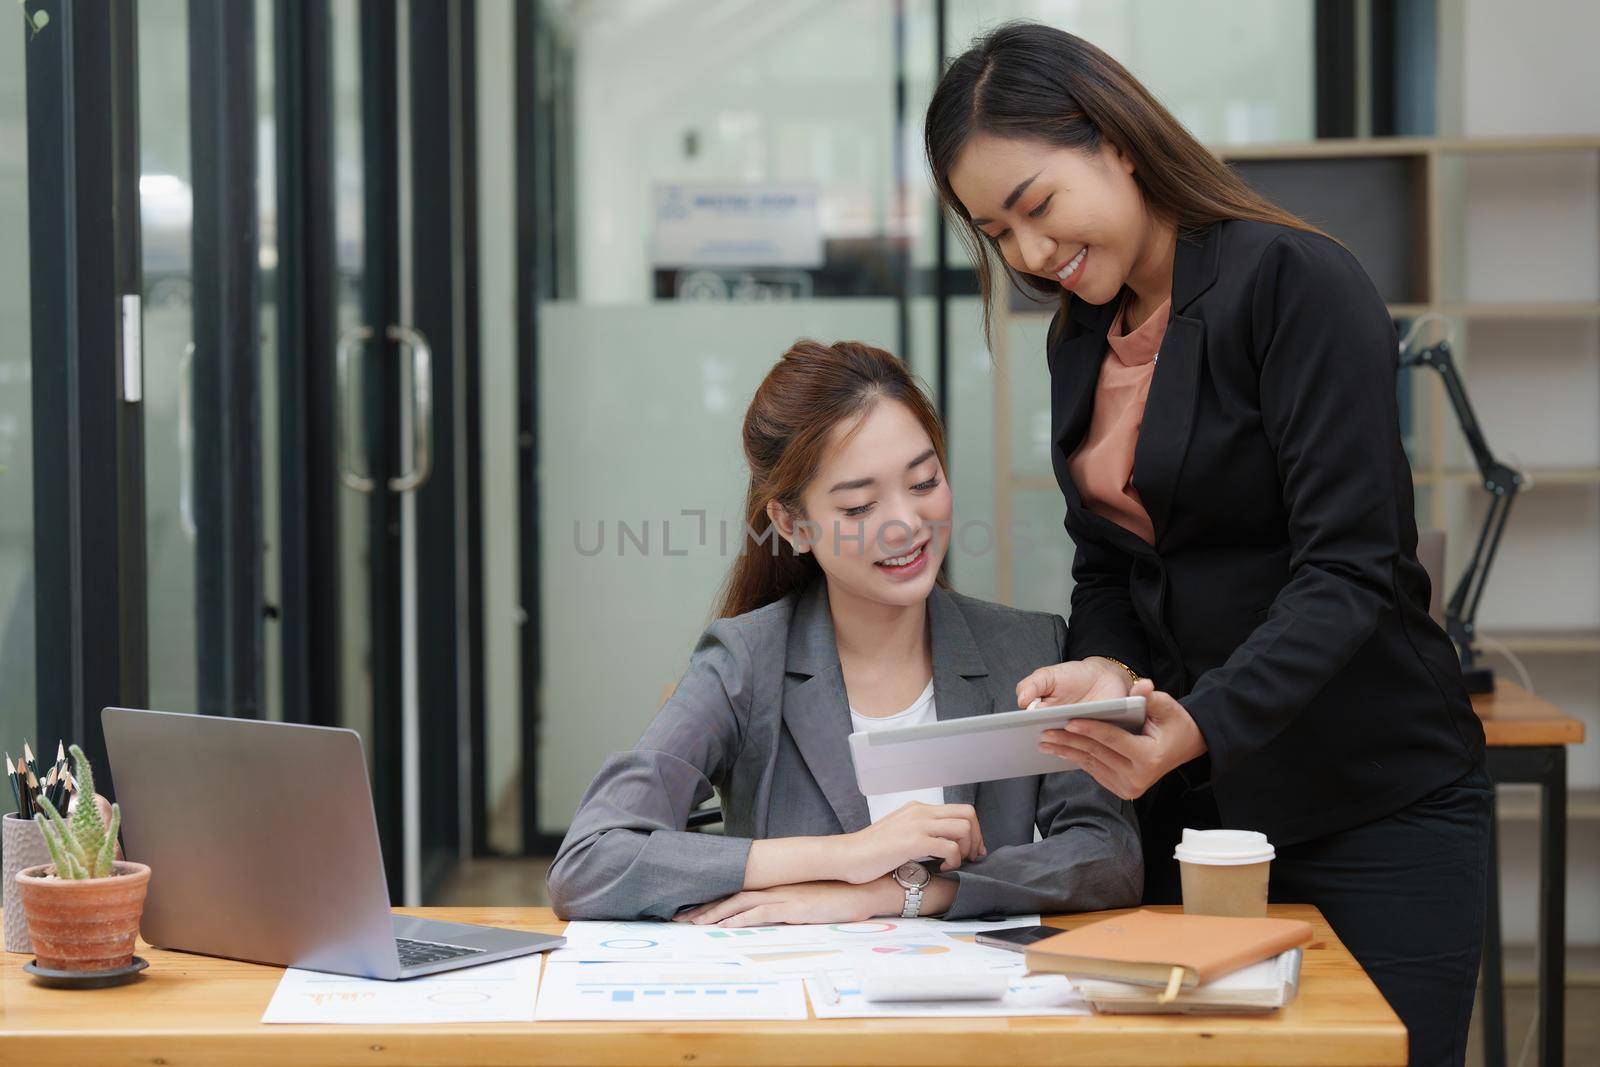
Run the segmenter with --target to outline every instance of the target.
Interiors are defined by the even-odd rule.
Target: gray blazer
[[[752,839],[842,834],[869,826],[868,804],[856,785],[846,737],[853,731],[823,579],[804,590],[747,614],[714,622],[699,640],[685,675],[632,750],[608,757],[584,797],[547,878],[552,902],[560,917],[604,919],[669,918],[682,908],[740,892]],[[1142,889],[1142,856],[1132,804],[1121,801],[1080,771],[945,788],[945,802],[974,804],[989,854],[954,871],[959,887],[946,917],[1092,910],[1138,904]],[[1013,609],[934,588],[929,600],[935,705],[940,721],[1015,709],[1015,684],[1030,671],[1064,659],[1067,626],[1058,616]],[[685,832],[688,814],[713,794],[720,794],[726,834]]]

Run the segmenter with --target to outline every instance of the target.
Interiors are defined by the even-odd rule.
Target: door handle
[[[356,469],[353,462],[354,450],[351,440],[351,407],[352,395],[350,386],[352,350],[357,346],[363,345],[372,338],[373,330],[367,326],[358,326],[345,331],[339,338],[336,349],[337,431],[338,464],[341,481],[349,488],[357,492],[370,493],[376,485],[372,478]]]
[[[412,355],[413,455],[409,471],[388,479],[388,488],[395,493],[411,492],[425,484],[431,475],[432,463],[431,447],[432,429],[431,348],[422,332],[408,326],[390,325],[386,332],[387,338],[407,347]]]

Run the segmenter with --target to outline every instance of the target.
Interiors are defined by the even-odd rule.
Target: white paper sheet
[[[864,954],[905,954],[941,955],[973,947],[973,936],[982,930],[1039,924],[1038,915],[991,921],[946,922],[932,919],[882,919],[855,923],[726,928],[667,922],[570,922],[565,932],[568,944],[550,955],[556,961],[679,962],[690,960],[731,959],[753,965],[772,967],[784,973],[837,964],[849,956]]]
[[[982,930],[1039,924],[1037,914],[992,921],[950,922],[933,919],[885,919],[843,924],[785,925],[732,929],[667,922],[571,922],[565,932],[567,946],[551,953],[540,997],[539,1019],[805,1018],[803,997],[797,1007],[786,999],[803,978],[818,1018],[1046,1015],[1084,1015],[1090,1010],[1063,976],[1027,977],[1023,954],[975,944],[972,936]],[[861,996],[858,974],[897,967],[923,972],[934,968],[1007,974],[1011,989],[1000,1001],[873,1003]],[[727,992],[696,994],[680,981],[695,968],[714,987],[751,989],[726,1002]],[[825,974],[841,994],[838,1004],[823,1004],[812,978]],[[689,1014],[674,1008],[678,1002],[712,1014]],[[785,1014],[750,1014],[761,1009]]]
[[[851,1018],[1073,1016],[1090,1015],[1092,1011],[1063,975],[1018,976],[1012,978],[1008,991],[1000,1000],[978,1001],[916,1001],[894,1002],[868,1001],[862,994],[859,981],[831,976],[839,1001],[833,1004],[823,994],[816,979],[807,979],[806,984],[813,1011],[818,1019]]]
[[[800,979],[767,975],[734,961],[664,964],[645,962],[584,962],[551,960],[544,971],[536,1018],[547,1021],[752,1020],[802,1020],[807,1018],[805,994]]]
[[[530,1022],[534,1020],[541,957],[537,954],[405,980],[389,981],[348,977],[292,968],[286,970],[261,1020],[269,1024],[432,1024],[466,1022]]]

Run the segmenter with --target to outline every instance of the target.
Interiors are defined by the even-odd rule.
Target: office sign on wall
[[[720,184],[658,183],[654,190],[652,260],[657,269],[704,267],[822,267],[824,260],[815,184]]]

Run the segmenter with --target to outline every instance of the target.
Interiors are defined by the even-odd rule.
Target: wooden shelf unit
[[[1550,468],[1525,468],[1523,472],[1531,488],[1562,486],[1588,486],[1600,484],[1600,468],[1554,467]],[[1414,473],[1414,483],[1419,486],[1441,484],[1479,484],[1481,477],[1478,471],[1469,469],[1436,469],[1431,467]]]
[[[1385,253],[1385,240],[1413,250],[1387,265],[1363,262],[1376,279],[1387,278],[1396,291],[1383,293],[1392,317],[1409,321],[1431,313],[1455,320],[1540,322],[1600,320],[1600,292],[1593,300],[1470,302],[1446,297],[1442,275],[1444,252],[1440,162],[1453,157],[1563,153],[1600,153],[1600,136],[1544,137],[1440,138],[1425,137],[1332,139],[1295,143],[1221,146],[1212,150],[1248,178],[1270,173],[1281,188],[1264,190],[1289,209],[1313,219],[1350,244],[1357,255]],[[1010,332],[1015,323],[1047,324],[1055,308],[1047,306],[1014,306],[1010,299],[997,302],[994,349],[994,415],[995,530],[1008,530],[1016,492],[1057,492],[1052,477],[1013,469]],[[1422,443],[1423,461],[1415,468],[1415,484],[1422,488],[1476,484],[1477,471],[1446,466],[1447,443],[1459,432],[1441,386],[1420,376],[1411,392],[1413,421],[1428,434]],[[1365,182],[1368,194],[1388,197],[1387,214],[1406,223],[1401,234],[1368,231],[1368,246],[1344,231],[1325,209],[1352,206],[1347,194],[1337,186],[1323,188],[1332,175],[1352,175]],[[1589,655],[1600,652],[1600,631],[1584,628],[1555,628],[1545,631],[1485,632],[1516,652]],[[1587,487],[1600,485],[1600,467],[1529,467],[1534,487]],[[1007,538],[999,537],[997,544],[997,594],[1004,603],[1014,601],[1014,562]],[[1450,505],[1444,492],[1432,492],[1421,520],[1427,525],[1447,528]],[[1296,179],[1307,179],[1299,193],[1313,197],[1309,203],[1295,203]],[[1362,221],[1358,211],[1350,222],[1359,231]],[[1363,171],[1359,165],[1375,161],[1380,165]]]
[[[1600,630],[1588,628],[1567,628],[1502,630],[1490,628],[1480,631],[1492,649],[1502,647],[1518,654],[1600,654]]]

